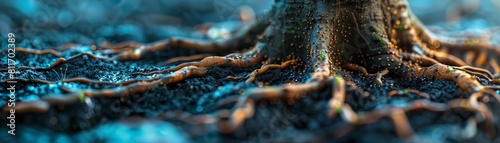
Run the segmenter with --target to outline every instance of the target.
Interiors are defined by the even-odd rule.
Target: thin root
[[[415,94],[422,97],[426,98],[430,98],[430,97],[427,93],[421,92],[418,90],[408,89],[404,89],[402,90],[393,90],[389,92],[389,96],[391,97],[397,95],[406,95],[410,93]]]
[[[104,57],[99,57],[87,52],[83,53],[81,53],[71,57],[67,59],[63,58],[59,58],[58,60],[48,67],[33,67],[23,66],[17,69],[30,69],[40,71],[48,71],[53,69],[58,66],[76,59],[84,56],[88,56],[92,58],[103,60],[107,61],[108,59]],[[8,69],[0,69],[2,72],[8,71]]]
[[[389,70],[387,69],[380,71],[374,74],[369,74],[364,67],[354,64],[346,64],[345,68],[347,69],[361,72],[364,76],[369,77],[376,77],[375,82],[382,87],[383,83],[381,79],[381,78],[389,73]]]
[[[248,82],[253,82],[258,74],[259,75],[260,75],[264,73],[270,69],[284,69],[292,65],[297,63],[297,60],[289,60],[287,61],[286,61],[281,64],[270,64],[262,65],[262,67],[261,68],[256,70],[252,72],[246,76],[242,77],[237,77],[229,76],[226,78],[232,79],[236,79],[249,78],[245,81]]]

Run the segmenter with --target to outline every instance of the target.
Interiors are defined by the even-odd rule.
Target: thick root
[[[15,52],[23,53],[27,53],[32,54],[41,55],[50,54],[56,57],[60,57],[61,55],[62,54],[57,51],[52,49],[40,50],[29,49],[18,47],[16,47],[15,50]],[[4,51],[0,52],[1,53]]]
[[[438,79],[450,80],[453,81],[458,84],[459,87],[469,93],[484,92],[485,92],[485,90],[483,86],[469,74],[461,70],[455,70],[453,67],[441,64],[436,64],[430,67],[420,68],[419,68],[414,71],[416,72],[412,72],[407,76],[412,77],[430,77]]]
[[[333,118],[335,118],[340,112],[345,103],[346,94],[345,93],[345,84],[344,80],[340,77],[335,77],[334,83],[331,85],[333,86],[332,93],[332,97],[329,101],[328,103],[329,105],[329,110],[327,113],[328,117]]]
[[[463,66],[459,67],[452,67],[456,70],[461,70],[465,71],[470,74],[484,78],[488,80],[489,81],[493,81],[495,79],[493,75],[487,70],[480,68],[473,67],[467,66]]]
[[[19,112],[46,112],[50,106],[71,104],[86,97],[105,97],[112,98],[135,95],[149,91],[156,87],[178,82],[192,76],[204,76],[208,68],[215,66],[249,67],[257,64],[264,59],[260,55],[260,48],[256,47],[255,49],[241,56],[237,56],[236,54],[232,54],[225,57],[209,57],[205,58],[199,62],[194,62],[181,64],[167,71],[172,71],[174,72],[164,76],[148,80],[137,81],[137,80],[126,81],[119,84],[120,85],[128,85],[106,90],[80,91],[76,92],[72,92],[68,95],[60,96],[59,95],[43,97],[40,101],[19,103],[20,105]],[[49,70],[63,63],[84,55],[94,56],[88,53],[82,53],[67,60],[63,59],[59,60],[48,68],[39,68],[41,69],[33,68],[36,70]],[[99,82],[83,79],[69,79],[62,82],[81,82],[85,83],[110,84],[106,82]],[[50,84],[52,82],[39,80],[34,82],[46,83]],[[146,75],[153,74],[156,72],[145,74]],[[48,106],[39,106],[41,105],[50,105]],[[161,71],[157,71],[158,73],[162,73]],[[7,110],[7,107],[3,108]]]
[[[167,69],[160,71],[155,71],[147,73],[146,73],[139,72],[135,74],[144,75],[148,75],[159,74],[169,72],[176,71],[185,67],[190,66],[194,66],[202,68],[208,68],[216,66],[220,66],[239,67],[243,68],[244,67],[249,67],[258,64],[264,59],[260,51],[259,45],[256,45],[256,47],[247,53],[242,54],[244,55],[231,54],[223,57],[219,56],[213,56],[204,58],[200,61],[196,62],[192,62],[184,63],[180,64],[175,67]]]
[[[457,67],[453,66],[453,70],[462,70],[470,74],[487,79],[488,81],[492,82],[495,80],[495,76],[492,74],[487,70],[479,68],[468,66],[461,66]],[[436,61],[433,59],[428,57],[415,54],[405,53],[400,53],[400,54],[403,58],[403,60],[411,61],[419,63],[422,66],[433,66],[438,64],[443,65],[437,61]]]

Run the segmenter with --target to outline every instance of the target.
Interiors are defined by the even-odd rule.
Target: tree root
[[[459,67],[452,67],[456,70],[462,70],[470,74],[474,75],[487,79],[489,81],[493,81],[495,79],[493,75],[487,70],[479,68],[467,66],[463,66]]]
[[[364,67],[359,66],[355,64],[346,64],[345,68],[349,70],[358,71],[360,71],[364,76],[369,77],[376,77],[375,80],[376,83],[381,86],[383,85],[381,78],[389,73],[389,70],[387,69],[380,71],[374,74],[369,74]]]
[[[40,55],[50,54],[56,57],[60,57],[61,55],[60,53],[52,49],[40,50],[38,50],[28,49],[24,48],[17,47],[15,48],[16,52],[25,53]]]
[[[223,57],[217,56],[206,57],[201,60],[202,61],[183,63],[171,68],[160,71],[156,71],[145,73],[141,72],[137,72],[136,74],[143,75],[149,75],[160,74],[179,70],[187,66],[193,66],[205,68],[208,68],[216,66],[242,67],[249,67],[257,64],[263,60],[263,57],[260,52],[260,48],[256,46],[253,50],[246,53],[242,55],[238,56],[235,54],[231,54]]]
[[[303,96],[311,92],[319,90],[327,86],[332,79],[320,81],[314,81],[306,83],[300,84],[285,85],[276,87],[254,88],[249,89],[242,95],[237,98],[236,103],[231,111],[227,110],[223,110],[218,112],[215,116],[210,114],[206,114],[187,116],[179,116],[179,112],[175,111],[177,116],[167,116],[172,114],[171,112],[167,112],[159,115],[162,119],[171,120],[178,120],[193,123],[213,124],[217,126],[219,131],[222,133],[228,134],[231,133],[237,129],[243,124],[246,119],[253,117],[255,109],[255,102],[263,101],[284,100],[288,101],[289,104],[291,104]],[[227,98],[231,101],[223,101],[223,103],[229,103],[234,101],[233,98]],[[187,114],[183,112],[181,115]]]
[[[421,69],[421,68],[416,69],[415,72],[410,73],[409,77],[430,77],[438,79],[450,80],[453,81],[458,84],[458,86],[462,89],[467,91],[468,93],[485,92],[485,90],[483,86],[469,74],[463,71],[459,70],[455,70],[453,67],[441,64],[435,64],[435,65]]]
[[[71,57],[67,59],[63,58],[59,58],[58,60],[48,67],[35,67],[23,66],[15,70],[24,69],[29,69],[39,71],[48,71],[53,69],[65,63],[72,61],[76,59],[84,56],[88,56],[92,58],[99,59],[105,61],[110,61],[110,59],[103,57],[99,57],[87,52],[83,53],[81,53]],[[6,68],[4,69],[0,69],[1,72],[5,72],[9,70],[10,69]]]
[[[392,96],[390,97],[397,95],[406,95],[410,93],[415,94],[422,97],[427,98],[427,99],[431,97],[426,93],[421,92],[418,90],[408,89],[404,89],[402,90],[394,90],[389,92],[389,96]]]
[[[59,81],[52,81],[33,79],[17,78],[15,79],[10,79],[2,81],[1,83],[6,83],[9,81],[16,81],[19,83],[31,83],[50,84],[54,84],[59,82],[66,83],[75,83],[90,84],[103,85],[107,85],[122,86],[131,84],[139,82],[151,82],[159,79],[161,78],[155,78],[144,80],[136,80],[136,79],[124,81],[119,83],[117,83],[106,81],[98,81],[92,80],[85,78],[77,78],[63,79]]]
[[[454,67],[446,65],[439,63],[437,63],[429,67],[425,67],[422,69],[418,67],[417,68],[413,68],[413,72],[410,73],[409,77],[433,77],[439,79],[451,80],[456,82],[460,88],[466,90],[470,93],[481,91],[483,87],[479,82],[475,80],[472,76],[473,75],[484,78],[493,83],[498,83],[494,76],[489,71],[484,69],[467,66]],[[415,62],[419,62],[421,60],[426,61],[425,56],[421,56],[414,54],[407,54],[403,53],[403,59]],[[426,65],[432,63],[429,58],[428,62],[424,62]]]
[[[226,77],[229,79],[240,79],[244,78],[247,79],[246,82],[253,82],[258,74],[259,75],[260,75],[264,73],[270,69],[283,69],[287,68],[292,65],[297,63],[297,60],[289,60],[287,61],[286,61],[281,64],[268,64],[262,65],[262,67],[261,68],[254,71],[246,76],[242,77],[238,77],[230,76]]]
[[[173,63],[180,62],[191,61],[198,60],[211,56],[211,54],[199,54],[197,55],[188,56],[180,57],[176,57],[168,60],[164,62],[160,63],[160,65],[168,65]]]
[[[484,78],[492,83],[500,84],[500,68],[493,55],[500,55],[500,50],[492,45],[481,43],[470,45],[466,40],[451,42],[434,37],[422,26],[417,23],[408,23],[409,18],[404,1],[398,1],[386,9],[393,8],[394,12],[388,14],[399,21],[392,24],[382,23],[383,20],[370,19],[359,13],[363,8],[342,7],[351,4],[358,4],[357,1],[345,1],[346,5],[337,2],[335,16],[330,17],[326,6],[311,1],[278,1],[271,14],[236,31],[233,37],[219,41],[182,38],[173,38],[149,44],[142,44],[134,42],[124,42],[113,45],[106,42],[100,49],[94,49],[105,54],[117,54],[111,59],[98,57],[89,53],[82,53],[67,59],[61,58],[48,67],[20,67],[26,69],[47,71],[84,55],[103,60],[138,60],[150,53],[172,48],[192,50],[213,55],[245,49],[254,46],[250,51],[242,54],[231,54],[224,56],[209,56],[205,54],[171,59],[163,63],[166,64],[186,60],[202,60],[184,63],[168,69],[146,73],[138,72],[139,75],[167,74],[148,80],[130,80],[119,83],[101,82],[80,78],[65,79],[59,82],[78,82],[88,84],[108,84],[121,86],[112,89],[80,91],[63,90],[67,95],[48,95],[37,101],[18,102],[14,108],[18,113],[35,112],[40,113],[47,112],[52,106],[73,104],[79,100],[91,98],[112,98],[134,96],[151,90],[156,87],[175,83],[190,77],[204,76],[211,67],[222,66],[244,68],[254,66],[266,60],[286,59],[283,63],[265,65],[246,76],[248,82],[253,82],[256,76],[264,73],[268,70],[277,68],[282,69],[298,63],[299,59],[294,57],[307,58],[304,62],[307,70],[314,70],[306,82],[286,85],[247,89],[242,95],[227,98],[216,105],[236,103],[231,110],[221,110],[215,113],[194,115],[181,111],[167,111],[157,116],[166,120],[178,120],[197,125],[214,125],[222,133],[229,134],[241,127],[245,121],[254,115],[256,102],[265,101],[284,100],[291,104],[309,93],[329,87],[333,89],[326,114],[330,118],[340,117],[349,123],[350,128],[375,122],[387,117],[393,121],[397,135],[404,140],[409,140],[415,136],[406,114],[415,111],[422,110],[436,112],[444,112],[459,108],[482,116],[482,119],[471,118],[469,124],[483,123],[488,136],[495,137],[493,115],[484,103],[478,102],[478,99],[491,96],[500,104],[500,98],[493,90],[499,90],[499,86],[483,86],[472,75]],[[355,90],[362,92],[355,84],[334,73],[337,66],[342,66],[348,70],[361,72],[365,77],[375,77],[376,84],[383,85],[382,78],[391,72],[397,75],[406,74],[404,78],[427,77],[453,81],[461,88],[472,95],[467,99],[453,99],[445,104],[431,102],[427,100],[417,100],[403,107],[388,107],[367,112],[356,112],[345,101],[347,96],[346,91]],[[465,52],[472,51],[479,51],[476,62],[472,61],[475,53],[466,53],[467,59],[463,61],[455,56],[445,52],[450,50],[437,51],[437,47]],[[405,89],[388,92],[390,96],[412,93],[426,98],[430,95],[417,90]],[[357,42],[353,35],[355,30],[369,48],[361,46],[347,51],[348,45]],[[301,8],[307,4],[321,5],[318,11],[306,11],[302,13],[293,13],[294,8]],[[20,49],[21,52],[35,54],[51,54],[59,58],[61,54],[53,50],[45,50],[41,51],[24,49]],[[493,74],[486,70],[468,66],[472,63],[478,66],[485,66],[488,60],[495,73]],[[55,82],[41,80],[14,79],[19,82],[50,84]],[[284,16],[292,16],[296,14],[314,18],[304,20],[288,19]],[[401,25],[404,32],[392,32],[397,29],[376,28],[378,26],[387,27]],[[400,45],[422,48],[418,54]],[[347,61],[358,57],[363,58],[363,62],[351,63]],[[353,19],[346,22],[336,18],[349,17],[352,15]],[[369,74],[367,70],[380,70],[375,74]],[[373,63],[372,67],[356,65]],[[4,106],[3,111],[8,112],[12,108]],[[302,22],[312,25],[302,27]],[[307,42],[307,45],[299,45],[300,42]],[[264,37],[258,36],[264,32]],[[292,52],[285,50],[293,48]],[[314,24],[317,20],[321,24]],[[360,21],[369,22],[359,24]],[[399,12],[404,14],[395,15]]]
[[[129,42],[119,43],[115,45],[111,45],[107,44],[104,47],[105,53],[112,54],[119,54],[112,58],[119,61],[138,60],[149,53],[155,52],[167,49],[167,48],[192,50],[203,53],[207,53],[216,54],[214,53],[224,54],[228,52],[230,53],[239,50],[250,48],[258,39],[258,35],[262,34],[267,27],[270,23],[269,18],[275,12],[271,11],[270,13],[266,14],[261,18],[257,20],[245,25],[236,31],[234,32],[235,36],[231,36],[229,39],[217,40],[203,40],[197,39],[176,37],[167,39],[149,44],[140,44],[133,42]]]
[[[496,134],[493,124],[493,115],[489,110],[486,105],[482,104],[483,103],[472,102],[472,99],[467,100],[465,99],[455,99],[448,102],[447,104],[431,102],[427,100],[418,100],[414,101],[407,106],[403,107],[388,107],[369,112],[354,112],[349,105],[344,105],[341,110],[342,118],[347,121],[353,126],[358,126],[375,122],[380,120],[385,117],[389,117],[393,122],[396,129],[396,132],[400,138],[407,141],[416,135],[411,127],[405,114],[414,111],[426,110],[436,112],[445,112],[454,109],[463,109],[469,112],[481,115],[484,118],[480,121],[484,122],[484,126],[485,130],[489,137],[493,138]]]
[[[199,62],[194,62],[181,64],[169,70],[174,72],[164,76],[148,80],[144,80],[140,81],[134,80],[122,82],[130,85],[118,87],[114,89],[72,92],[68,95],[58,96],[48,96],[43,98],[36,102],[21,102],[19,108],[17,106],[15,111],[24,112],[46,112],[50,106],[59,105],[65,105],[73,103],[81,98],[88,97],[105,97],[112,98],[135,95],[148,91],[156,87],[178,82],[188,77],[205,75],[208,68],[215,66],[247,67],[258,64],[262,59],[259,50],[262,48],[255,47],[255,50],[249,52],[239,57],[209,57],[205,58]],[[33,68],[36,70],[50,70],[58,65],[84,55],[92,55],[88,53],[84,53],[73,57],[67,60],[63,59],[55,63],[48,68]],[[98,82],[81,79],[69,79],[62,82],[80,82],[87,83],[108,84],[105,82]],[[33,82],[47,83],[51,83],[51,82],[39,80]],[[9,107],[4,106],[6,111]],[[234,56],[233,54],[228,56]]]

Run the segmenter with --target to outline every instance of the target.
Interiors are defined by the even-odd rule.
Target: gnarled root
[[[407,76],[412,77],[430,77],[440,79],[449,80],[453,81],[458,84],[458,85],[461,89],[465,90],[469,93],[484,92],[492,92],[490,91],[486,91],[482,85],[474,78],[469,74],[461,70],[455,70],[453,67],[441,64],[435,64],[435,65],[421,69],[421,68],[416,69],[416,71],[412,72]]]

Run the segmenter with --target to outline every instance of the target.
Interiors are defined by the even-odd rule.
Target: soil
[[[0,142],[143,142],[341,142],[375,143],[380,142],[402,142],[396,134],[391,120],[386,118],[374,123],[358,126],[345,135],[336,138],[336,135],[349,129],[341,118],[331,119],[326,116],[327,102],[331,96],[329,89],[311,93],[291,105],[283,101],[265,102],[258,102],[255,116],[247,120],[241,128],[232,134],[226,135],[218,133],[210,126],[199,126],[177,121],[167,121],[156,118],[159,113],[167,111],[180,110],[195,114],[212,113],[222,108],[230,109],[232,105],[217,108],[213,106],[225,98],[238,95],[246,89],[262,85],[280,85],[296,82],[304,82],[308,76],[300,73],[304,69],[275,69],[258,76],[255,82],[246,84],[243,80],[232,80],[224,78],[229,75],[246,75],[261,65],[250,68],[241,68],[217,67],[211,68],[206,76],[190,78],[177,83],[162,87],[158,87],[146,93],[132,97],[114,99],[104,98],[93,98],[89,101],[78,103],[74,105],[51,107],[47,113],[16,114],[16,136],[6,135],[8,128],[0,128],[1,135]],[[367,97],[361,93],[348,89],[346,102],[357,112],[370,111],[388,106],[403,106],[415,100],[424,98],[414,94],[402,95],[391,97],[387,96],[390,91],[404,89],[417,89],[430,95],[430,101],[443,103],[456,98],[467,98],[468,94],[461,91],[454,82],[427,78],[403,79],[394,77],[390,75],[382,78],[384,85],[380,87],[374,82],[374,78],[363,77],[360,73],[345,74],[346,80],[351,80],[371,96]],[[54,81],[76,77],[83,77],[93,80],[119,82],[131,79],[148,79],[154,76],[140,76],[133,73],[160,70],[176,65],[160,66],[156,64],[173,57],[195,54],[191,51],[181,50],[167,50],[153,54],[142,60],[131,62],[121,62],[105,61],[85,56],[61,65],[50,71],[21,70],[15,75],[20,78]],[[477,135],[464,139],[452,139],[451,135],[463,130],[468,118],[476,116],[465,111],[458,109],[453,111],[443,112],[420,111],[407,113],[407,115],[412,127],[418,135],[416,142],[435,143],[465,143],[472,142],[491,143],[500,142],[500,137],[491,139],[486,136],[482,122],[477,127]],[[89,47],[100,42],[95,37],[70,31],[42,31],[34,36],[17,35],[17,46],[41,50],[57,47],[71,42],[81,44],[61,53],[67,58],[82,52],[98,53]],[[52,84],[33,84],[17,83],[16,100],[20,102],[35,100],[50,94],[62,94],[60,87],[91,90],[116,88],[116,86],[91,85],[75,83],[59,83]],[[42,55],[16,53],[16,58],[20,65],[36,67],[47,67],[58,59],[50,54]],[[496,132],[500,132],[500,104],[491,99],[487,104],[494,115]],[[7,73],[1,72],[0,77],[1,81],[7,79]],[[7,101],[9,97],[2,92],[1,101]],[[488,85],[487,80],[477,77],[483,84]],[[4,39],[0,47],[7,47]],[[7,63],[5,58],[0,58],[1,63]],[[1,120],[1,124],[6,125],[8,120]],[[7,85],[2,84],[0,88],[5,89]],[[5,117],[7,113],[1,113],[1,118]],[[0,57],[6,57],[5,53],[1,53]]]

